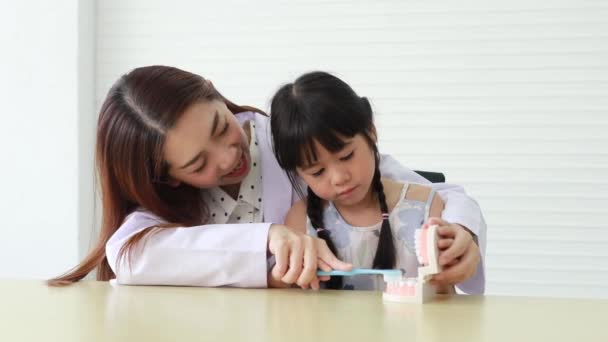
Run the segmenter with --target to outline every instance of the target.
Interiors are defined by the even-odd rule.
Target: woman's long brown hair
[[[80,280],[92,271],[97,270],[96,279],[106,281],[115,277],[106,257],[105,244],[120,226],[128,215],[137,209],[142,208],[166,220],[169,224],[156,227],[160,229],[178,226],[191,226],[203,224],[208,221],[208,210],[200,195],[200,189],[184,184],[174,187],[167,185],[168,167],[163,160],[163,146],[167,131],[173,127],[178,119],[191,105],[203,101],[220,100],[226,103],[229,110],[234,113],[249,111],[264,113],[253,107],[239,106],[226,99],[204,77],[172,67],[162,66],[150,66],[135,69],[124,75],[113,85],[105,99],[99,115],[96,136],[96,165],[102,200],[102,217],[100,234],[96,243],[81,263],[61,276],[48,280],[50,286],[67,285]],[[152,231],[151,227],[135,235],[122,247],[119,257],[129,256],[132,248]]]

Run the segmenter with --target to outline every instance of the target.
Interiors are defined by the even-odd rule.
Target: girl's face
[[[167,133],[163,152],[165,161],[169,164],[170,183],[175,186],[182,182],[198,188],[207,188],[240,183],[246,176],[250,170],[249,138],[235,117],[221,100],[197,103],[188,108],[173,127]]]
[[[344,139],[346,145],[342,150],[334,153],[330,152],[315,140],[314,145],[318,159],[311,165],[306,165],[297,168],[297,172],[314,192],[321,198],[345,206],[355,205],[366,199],[370,193],[370,189],[375,169],[375,162],[374,153],[363,135],[358,134],[351,138]]]

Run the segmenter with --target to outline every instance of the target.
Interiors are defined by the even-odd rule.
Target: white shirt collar
[[[223,224],[232,221],[232,217],[237,207],[249,207],[251,211],[262,212],[262,177],[259,150],[254,121],[249,121],[249,130],[251,133],[249,148],[251,159],[250,171],[241,183],[236,201],[219,187],[210,188],[206,192],[206,198],[210,212],[210,216],[211,221],[217,224]]]

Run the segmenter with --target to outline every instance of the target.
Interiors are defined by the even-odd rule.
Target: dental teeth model
[[[387,301],[398,302],[423,303],[428,301],[435,297],[437,289],[428,282],[432,275],[441,272],[441,267],[438,262],[439,251],[437,245],[438,236],[437,233],[437,226],[432,226],[418,229],[415,234],[415,241],[416,253],[418,260],[421,265],[418,269],[418,278],[410,278],[402,277],[401,279],[389,278],[385,278],[386,283],[385,290],[383,294],[383,300]]]

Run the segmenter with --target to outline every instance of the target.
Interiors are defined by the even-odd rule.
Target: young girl
[[[431,187],[416,184],[395,182],[381,177],[380,158],[376,144],[377,138],[371,107],[367,99],[359,96],[345,83],[332,75],[322,72],[313,72],[299,77],[294,83],[283,86],[272,99],[271,112],[271,127],[275,154],[280,166],[286,170],[295,188],[299,187],[297,175],[308,185],[307,198],[300,201],[291,208],[286,219],[286,225],[299,231],[323,238],[338,258],[360,268],[403,269],[408,276],[416,276],[418,264],[414,244],[414,232],[432,217],[440,217],[445,204]],[[327,287],[364,290],[383,289],[382,277],[361,275],[342,279],[337,277],[328,283]],[[440,248],[446,250],[451,246],[455,228],[440,230],[445,237],[439,241]],[[483,293],[483,279],[477,279],[475,283],[463,287],[469,293]],[[474,274],[461,274],[462,281]]]
[[[298,197],[272,154],[267,116],[254,108],[235,105],[220,94],[209,81],[198,75],[168,66],[150,66],[136,69],[121,77],[110,90],[102,106],[97,125],[96,160],[102,199],[102,224],[99,238],[89,254],[80,264],[68,273],[50,281],[54,285],[64,285],[81,279],[96,268],[98,280],[116,279],[119,284],[258,287],[293,285],[318,288],[316,272],[319,263],[323,269],[347,269],[351,266],[337,260],[322,240],[294,232],[282,224],[288,210]],[[445,187],[443,194],[455,212],[462,214],[462,223],[476,232],[485,230],[478,206],[457,187]],[[416,174],[403,168],[389,158],[381,166],[399,177],[416,178]],[[268,261],[271,256],[276,257],[276,265],[270,267]]]

